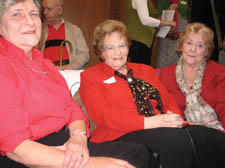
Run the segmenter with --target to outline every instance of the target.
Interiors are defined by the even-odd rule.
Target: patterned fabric
[[[202,83],[202,79],[206,63],[205,59],[202,64],[200,66],[195,76],[195,79],[191,89],[188,86],[184,76],[183,62],[181,57],[176,67],[176,81],[181,90],[185,96],[186,100],[186,108],[184,113],[186,118],[188,122],[197,123],[210,127],[224,131],[224,129],[219,121],[215,112],[211,106],[207,104],[204,100],[200,95]]]
[[[176,21],[177,25],[176,25],[178,29],[179,24],[178,26],[179,23],[178,22],[178,11],[180,15],[181,14],[182,17],[187,20],[187,16],[188,4],[187,0],[170,0],[170,3],[173,4],[178,4],[178,7],[175,11],[174,17],[174,21]]]
[[[155,99],[158,103],[156,107],[162,114],[162,104],[160,94],[158,90],[155,87],[148,83],[138,78],[133,77],[133,73],[132,69],[129,69],[128,74],[128,76],[126,76],[122,74],[117,71],[115,71],[115,75],[116,75],[126,80],[130,88],[134,98],[137,109],[139,113],[146,116],[147,117],[151,116],[156,115],[155,111],[152,106],[152,105],[149,101],[149,99]]]
[[[157,63],[156,67],[158,68],[162,68],[165,66],[177,63],[178,59],[179,61],[179,57],[177,54],[175,50],[175,47],[177,39],[173,36],[178,37],[174,32],[170,32],[167,38],[159,38],[158,48]],[[187,18],[187,13],[188,5],[187,0],[182,0],[178,2],[179,8],[178,6],[178,11],[175,16],[176,20],[178,24],[176,25],[178,26],[176,31],[179,33],[180,32],[182,32],[188,23]],[[163,10],[168,9],[171,4],[171,1],[175,2],[177,0],[157,0],[157,7],[158,15],[161,16]]]
[[[174,20],[176,23],[176,32],[175,32],[178,36],[178,32],[177,32],[179,24],[178,26],[178,10],[176,7],[174,15]],[[170,0],[170,3],[172,4],[176,4],[180,1],[178,0]]]
[[[179,59],[179,57],[177,53],[176,52],[175,48],[177,40],[173,40],[169,38],[159,38],[158,49],[157,64],[157,68],[163,68],[165,66],[177,63],[177,62]],[[179,23],[178,32],[184,31],[183,30],[188,23],[186,19],[184,19],[178,12],[178,19]]]

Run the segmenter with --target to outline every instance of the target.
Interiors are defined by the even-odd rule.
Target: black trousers
[[[125,135],[119,138],[118,140],[133,142],[141,144],[145,146],[159,155],[159,160],[163,168],[225,168],[225,133],[214,129],[201,126],[186,126],[185,129],[179,128],[159,128],[146,130],[136,131]]]
[[[131,46],[129,51],[128,60],[129,62],[138,63],[142,63],[147,65],[151,65],[151,58],[152,52],[152,48],[151,48],[140,42],[133,40],[131,42]]]
[[[88,146],[90,154],[90,156],[103,156],[117,158],[128,161],[130,163],[138,168],[149,168],[149,161],[150,157],[147,148],[140,144],[138,144],[131,142],[122,141],[118,141],[114,142],[113,141],[109,142],[99,143],[94,143],[88,142]],[[38,142],[51,146],[61,145],[65,143],[69,138],[69,133],[68,129],[62,129],[59,131],[51,134],[39,140],[38,141]],[[3,168],[25,168],[27,167],[23,165],[7,158],[7,157],[0,156],[0,167]]]

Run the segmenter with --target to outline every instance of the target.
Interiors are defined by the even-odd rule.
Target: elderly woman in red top
[[[152,157],[152,163],[159,159],[160,164],[165,168],[191,168],[201,166],[202,161],[208,163],[211,161],[203,160],[202,155],[205,151],[201,149],[196,151],[195,145],[209,149],[208,146],[213,146],[214,141],[210,142],[200,138],[206,138],[211,135],[210,131],[201,126],[184,126],[185,122],[181,116],[181,113],[174,99],[163,86],[159,80],[152,67],[143,64],[127,63],[127,57],[129,50],[129,44],[130,42],[126,26],[121,22],[113,20],[107,20],[95,28],[94,37],[94,48],[96,53],[104,61],[88,69],[81,73],[81,81],[80,94],[83,102],[91,118],[96,122],[97,126],[91,137],[91,142],[102,142],[122,140],[128,142],[132,141],[144,145],[152,155],[160,157]],[[208,151],[213,160],[217,155],[217,151]],[[212,163],[209,168],[218,167],[218,163]]]
[[[213,53],[214,45],[213,39],[214,35],[213,31],[205,25],[197,22],[187,25],[183,32],[181,33],[177,43],[176,50],[180,58],[177,64],[173,64],[159,70],[160,74],[160,79],[169,92],[174,96],[183,116],[189,124],[194,124],[203,125],[210,128],[214,128],[214,130],[210,129],[209,130],[213,131],[215,136],[211,136],[211,138],[218,139],[217,145],[220,149],[225,151],[225,130],[225,67],[209,59]],[[225,161],[225,152],[220,156],[218,151],[218,160],[220,157],[222,161]],[[211,156],[206,154],[204,158],[206,160],[212,160]],[[204,167],[210,167],[206,163]],[[222,166],[214,166],[218,168]],[[219,143],[220,140],[223,143]]]
[[[64,79],[50,60],[43,59],[43,54],[33,47],[39,42],[41,31],[41,21],[39,15],[39,0],[1,0],[0,3],[0,65],[0,116],[1,120],[0,125],[0,151],[3,156],[0,157],[0,163],[1,167],[10,168],[21,168],[26,166],[31,167],[38,167],[45,168],[49,167],[60,168],[88,168],[93,167],[104,168],[108,167],[119,168],[135,168],[127,162],[122,160],[104,157],[89,157],[89,152],[91,156],[105,156],[126,159],[130,156],[130,162],[138,166],[137,159],[143,164],[147,164],[149,159],[144,147],[141,146],[137,147],[134,143],[129,144],[121,142],[104,144],[97,144],[89,143],[87,148],[88,121],[78,105],[74,103]]]

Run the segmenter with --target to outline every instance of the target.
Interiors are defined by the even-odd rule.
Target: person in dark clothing
[[[189,0],[190,6],[189,21],[192,22],[200,22],[205,24],[213,30],[214,32],[216,34],[216,30],[214,21],[213,17],[212,8],[210,0]],[[225,13],[224,9],[225,5],[225,1],[223,0],[214,0],[215,10],[217,14],[220,26],[221,33],[222,39],[224,39],[225,33],[225,21],[224,23],[225,17]],[[215,47],[212,57],[210,58],[218,62],[218,57],[220,48],[218,46],[218,42],[217,37],[215,34],[214,39],[214,43]]]

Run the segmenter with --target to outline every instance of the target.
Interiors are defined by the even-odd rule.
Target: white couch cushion
[[[65,79],[70,90],[72,96],[74,95],[79,88],[80,86],[80,73],[85,70],[61,70],[59,71]]]

